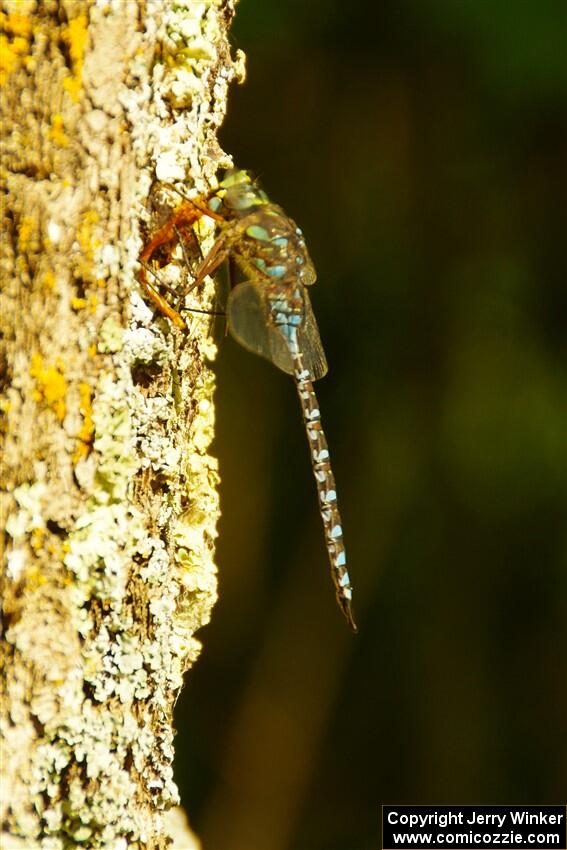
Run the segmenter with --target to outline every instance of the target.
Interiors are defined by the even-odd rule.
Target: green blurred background
[[[221,596],[211,625],[201,633],[206,647],[177,705],[177,776],[185,804],[207,850],[368,850],[379,847],[379,804],[561,803],[567,788],[565,629],[566,383],[566,234],[565,191],[566,3],[556,0],[240,0],[232,40],[248,54],[248,81],[232,89],[222,143],[238,164],[260,176],[267,191],[302,226],[320,278],[311,295],[331,369],[317,387],[335,470],[360,633],[352,636],[334,601],[308,453],[293,381],[227,338],[218,361],[218,434],[214,449],[221,463],[223,512],[218,552]]]

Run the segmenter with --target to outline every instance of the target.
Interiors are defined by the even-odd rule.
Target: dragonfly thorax
[[[304,285],[310,285],[315,282],[316,274],[312,261],[307,250],[303,236],[293,220],[286,216],[276,204],[267,204],[254,210],[234,223],[234,240],[233,257],[250,278],[259,277],[268,281],[291,282],[298,282]]]
[[[298,281],[304,285],[310,285],[316,281],[316,273],[301,230],[282,208],[271,202],[265,192],[254,182],[245,170],[233,170],[228,172],[209,204],[210,208],[224,220],[225,240],[235,261],[248,279],[258,277],[263,280]]]

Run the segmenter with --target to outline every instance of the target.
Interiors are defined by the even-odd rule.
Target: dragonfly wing
[[[236,286],[230,294],[227,307],[229,326],[231,332],[237,341],[250,351],[266,358],[283,371],[293,375],[295,371],[289,336],[285,333],[286,325],[274,324],[272,308],[264,287],[251,283],[244,283]],[[297,337],[297,348],[302,357],[302,363],[314,380],[326,374],[328,368],[316,321],[307,292],[302,286],[303,318],[299,323],[293,323],[293,330]]]
[[[229,328],[234,338],[243,346],[254,353],[264,357],[286,373],[293,374],[294,370],[293,360],[288,343],[283,335],[271,322],[269,304],[262,287],[251,283],[243,283],[237,285],[231,292],[228,300],[227,309]]]
[[[328,365],[320,336],[318,327],[307,290],[303,290],[304,306],[304,320],[298,331],[298,338],[299,348],[302,356],[304,367],[309,370],[311,377],[316,380],[324,376],[328,370]]]

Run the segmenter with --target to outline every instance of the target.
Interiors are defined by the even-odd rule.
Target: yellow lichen
[[[99,222],[99,216],[97,212],[93,210],[89,210],[84,214],[77,233],[77,237],[83,258],[80,270],[82,277],[88,280],[92,279],[92,266],[95,248],[99,247],[101,243],[99,239],[93,237],[93,232],[94,226]]]
[[[72,297],[71,300],[71,305],[72,309],[78,311],[84,309],[87,305],[87,299],[80,297]]]
[[[91,450],[94,433],[94,425],[92,413],[92,389],[90,385],[84,382],[79,383],[80,405],[80,411],[83,417],[83,423],[78,434],[78,444],[73,456],[73,463],[76,463],[83,458],[88,455]]]
[[[62,147],[69,145],[69,139],[64,130],[64,120],[62,114],[54,114],[52,117],[52,125],[48,134],[50,139],[56,144]]]
[[[18,64],[19,58],[13,50],[11,44],[3,33],[0,37],[0,84],[3,85],[6,83],[8,75],[14,71]]]
[[[31,217],[27,216],[22,218],[19,228],[18,237],[19,247],[21,252],[26,252],[30,247],[32,241],[31,237],[35,230],[35,220]]]
[[[36,401],[45,403],[55,414],[60,422],[64,419],[66,412],[66,404],[65,400],[67,389],[67,382],[64,375],[64,364],[58,359],[54,366],[44,366],[42,356],[36,352],[32,358],[30,373],[35,380],[36,386],[34,397]]]
[[[5,13],[0,13],[0,25],[5,31],[10,32],[16,36],[28,36],[31,34],[32,22],[28,16],[15,13],[6,15]]]
[[[48,580],[47,578],[38,566],[34,565],[26,571],[25,578],[25,584],[26,592],[33,592],[44,586]],[[32,534],[37,530],[35,528]]]
[[[65,27],[62,33],[63,40],[68,46],[73,69],[72,76],[66,78],[63,83],[65,89],[75,101],[79,100],[82,83],[82,75],[85,50],[88,38],[88,32],[87,27],[88,21],[86,15],[80,15],[70,21],[67,27]]]
[[[53,290],[55,282],[55,277],[53,271],[49,269],[44,273],[43,278],[43,282],[46,288],[46,289]]]
[[[28,53],[31,28],[31,20],[22,14],[6,14],[0,11],[0,26],[4,32],[0,36],[0,85],[4,85],[9,75],[20,66],[22,59]]]
[[[24,66],[29,73],[35,72],[37,68],[37,60],[35,56],[28,55],[23,58],[23,62]]]
[[[30,544],[32,549],[37,552],[42,548],[44,540],[45,532],[45,527],[39,526],[32,529],[30,540]]]

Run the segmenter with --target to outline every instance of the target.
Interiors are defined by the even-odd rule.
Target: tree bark
[[[143,298],[135,274],[141,244],[177,201],[167,183],[207,192],[219,167],[231,164],[216,142],[216,132],[224,116],[228,83],[242,72],[242,57],[232,61],[226,36],[236,0],[99,2],[88,0],[2,0],[0,57],[3,128],[2,355],[1,359],[3,580],[2,823],[4,847],[94,848],[189,848],[197,845],[178,815],[168,819],[179,798],[172,776],[173,743],[172,710],[184,673],[201,651],[194,632],[207,622],[217,594],[214,544],[218,514],[217,462],[208,452],[214,426],[213,377],[208,364],[215,352],[206,315],[191,320],[189,333],[178,330]],[[167,271],[171,283],[183,273],[182,258],[174,258]],[[212,301],[212,283],[200,296],[202,308]],[[205,251],[212,236],[203,225],[199,233]]]

